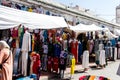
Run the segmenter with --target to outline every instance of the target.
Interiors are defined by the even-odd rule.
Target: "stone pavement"
[[[95,66],[95,63],[90,63],[89,67],[90,65],[90,67],[88,71],[89,72],[82,72],[83,70],[82,65],[76,65],[75,69],[75,73],[72,78],[71,80],[79,80],[79,77],[85,75],[93,75],[100,76],[104,76],[111,79],[112,80],[120,80],[120,76],[119,76],[116,74],[118,69],[119,63],[120,65],[120,60],[116,60],[118,61],[113,62],[115,61],[109,61],[108,65],[104,68],[102,69],[99,68],[99,69],[92,66]],[[40,79],[41,80],[70,80],[70,68],[67,68],[65,72],[64,79],[59,79],[58,75],[56,74],[49,73],[49,75],[47,71],[46,73],[47,74],[43,76],[43,74]]]

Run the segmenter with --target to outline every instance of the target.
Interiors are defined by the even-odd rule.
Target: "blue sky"
[[[62,3],[69,6],[73,6],[78,5],[83,8],[89,9],[95,13],[97,16],[98,14],[98,16],[110,21],[112,20],[113,22],[115,19],[116,13],[115,9],[116,11],[116,5],[117,7],[120,3],[120,0],[54,0],[54,1]]]

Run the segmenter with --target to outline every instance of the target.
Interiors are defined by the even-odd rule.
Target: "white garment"
[[[104,65],[105,63],[105,50],[100,50],[100,56],[99,57],[100,65]]]
[[[40,32],[40,41],[41,39],[43,43],[44,41],[44,35],[43,37],[44,30],[43,30],[41,31]]]
[[[43,45],[43,53],[48,54],[48,45]]]
[[[103,50],[104,46],[103,44],[99,44],[99,50]]]
[[[43,14],[44,12],[43,8],[42,7],[38,7],[36,8],[37,12],[38,13],[39,13]]]
[[[118,58],[120,58],[120,48],[118,48]]]
[[[118,59],[117,58],[117,48],[115,46],[114,51],[114,60]]]
[[[21,51],[22,49],[22,74],[25,76],[27,76],[27,65],[28,55],[28,51],[31,51],[31,38],[30,33],[29,33],[26,31],[23,37],[22,47]]]
[[[39,30],[37,29],[34,30],[35,33],[39,33]]]
[[[64,50],[67,49],[67,40],[64,40],[63,43],[63,48]]]
[[[82,66],[84,68],[88,68],[89,66],[89,51],[87,50],[86,49],[83,53]]]

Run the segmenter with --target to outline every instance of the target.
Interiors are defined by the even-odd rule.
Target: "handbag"
[[[10,50],[9,55],[2,63],[1,65],[0,63],[0,69],[2,69],[2,64],[5,63],[6,63],[6,62],[10,56],[11,51]]]

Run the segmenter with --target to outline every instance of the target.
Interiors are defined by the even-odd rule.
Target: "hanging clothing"
[[[117,44],[118,50],[117,58],[120,59],[120,42],[119,40]]]
[[[116,61],[117,59],[117,47],[113,47],[113,60]]]
[[[50,15],[50,11],[46,11],[46,15]]]
[[[42,62],[42,66],[43,70],[45,70],[46,72],[47,68],[47,60],[48,62],[47,58],[48,50],[48,45],[46,44],[43,45],[43,49]]]
[[[91,55],[93,50],[94,45],[94,41],[92,40],[90,40],[89,47],[89,51]]]
[[[71,52],[74,56],[77,64],[78,60],[78,41],[72,41],[71,44]]]
[[[38,7],[36,8],[37,12],[38,13],[39,13],[43,14],[44,12],[43,8],[42,7]]]
[[[86,49],[87,51],[87,41],[85,39],[83,42],[82,40],[83,46],[83,51],[82,51],[83,53]]]
[[[58,73],[59,63],[59,58],[55,57],[53,59],[54,63],[53,61],[53,72],[54,70],[57,74]]]
[[[40,55],[36,53],[32,55],[32,57],[31,55],[33,62],[32,70],[34,74],[38,75],[39,74],[38,70],[39,70],[41,64],[40,59]]]
[[[13,28],[12,32],[11,30],[12,33],[11,34],[13,38],[17,38],[18,36],[18,29],[17,28]]]
[[[51,42],[49,42],[48,45],[48,56],[52,56],[53,58],[54,48],[53,43]]]
[[[34,51],[35,47],[35,37],[33,33],[32,38],[32,51]]]
[[[109,40],[107,43],[107,47],[108,51],[107,50],[108,54],[108,58],[112,58],[112,44]]]
[[[44,54],[48,54],[48,45],[44,44],[46,45],[43,45],[43,52]]]
[[[33,12],[33,9],[31,8],[28,9],[29,12]]]
[[[22,74],[22,64],[21,66],[22,62],[22,51],[20,51],[18,59],[18,74]]]
[[[99,63],[99,58],[100,52],[98,51],[100,50],[96,51],[95,55],[95,59],[97,66]]]
[[[23,4],[21,7],[21,10],[26,11],[29,9],[25,6]]]
[[[103,66],[104,64],[105,66],[105,50],[100,50],[99,61],[100,61],[99,64]]]
[[[82,50],[83,52],[82,48],[83,50],[83,44],[80,42],[78,42],[78,61],[79,63],[81,59],[81,55],[83,54]]]
[[[7,30],[1,30],[1,40],[4,40],[7,41],[5,40],[11,36],[11,32],[10,29],[5,29]]]
[[[89,66],[89,51],[87,50],[86,49],[83,53],[82,64],[83,69],[84,68],[88,68]]]
[[[43,43],[44,41],[44,35],[43,37],[44,30],[41,30],[40,33],[40,41],[41,39]]]
[[[22,42],[24,33],[24,29],[25,28],[21,27],[19,28],[18,29],[19,42],[19,48],[23,47],[22,46]]]
[[[63,40],[63,48],[64,50],[68,50],[67,41],[68,40]]]
[[[26,31],[23,37],[22,47],[21,51],[22,49],[22,73],[25,77],[27,74],[27,63],[28,55],[28,51],[31,51],[31,38],[30,33],[29,33]]]
[[[62,39],[65,40],[67,39],[67,34],[65,33],[62,34]]]
[[[99,40],[97,38],[95,41],[94,50],[95,54],[96,52],[97,51],[99,50]]]
[[[99,50],[103,50],[104,48],[104,46],[101,42],[99,45]]]
[[[47,69],[47,63],[48,59],[47,58],[47,54],[43,54],[42,57],[42,62],[41,66],[42,64],[42,69],[46,71]]]
[[[19,4],[15,4],[16,9],[17,9],[21,10],[21,6]]]
[[[43,36],[44,38],[44,42],[46,42],[48,37],[48,33],[47,30],[44,30]]]
[[[20,51],[20,49],[16,49],[15,51],[15,55],[13,65],[13,74],[18,74],[18,62]]]
[[[12,72],[13,72],[13,58],[12,58],[12,54],[9,49],[3,49],[0,51],[0,64],[2,64],[2,69],[1,69],[0,80],[12,80]],[[8,60],[5,63],[2,63],[6,59]],[[9,57],[9,58],[8,58]],[[8,58],[8,59],[7,59]]]
[[[95,61],[98,66],[99,62],[99,40],[97,38],[94,43],[95,43],[94,48],[95,57]]]
[[[86,47],[87,45],[87,50],[89,51],[90,49],[90,39],[89,41],[88,39],[87,43]],[[90,53],[91,52],[89,52],[89,53]]]
[[[36,53],[42,54],[43,53],[43,49],[42,45],[43,47],[42,42],[40,39],[40,35],[39,34],[35,34],[37,35],[34,37],[35,42],[34,40],[34,51],[38,52]]]
[[[60,57],[61,50],[61,46],[60,43],[56,43],[55,45],[54,43],[54,57]]]
[[[50,73],[52,70],[52,65],[53,67],[52,61],[52,57],[48,56],[47,69]]]
[[[109,40],[111,41],[111,46],[116,46],[116,40],[114,39]]]
[[[28,52],[28,56],[27,65],[27,76],[31,75],[32,74],[31,71],[31,62],[32,64],[31,56],[31,52],[32,51]]]

